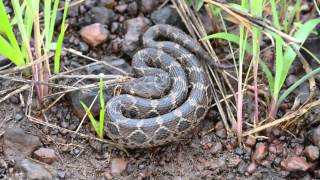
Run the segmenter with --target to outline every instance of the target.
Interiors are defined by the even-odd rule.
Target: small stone
[[[248,136],[248,137],[245,142],[246,145],[250,147],[253,147],[256,143],[256,138],[253,136]]]
[[[296,156],[300,156],[303,152],[303,146],[302,146],[298,144],[298,146],[297,144],[294,148],[294,153]]]
[[[67,129],[68,129],[69,125],[69,122],[63,121],[61,123],[61,127]]]
[[[86,43],[82,42],[79,43],[80,49],[80,51],[84,53],[87,53],[89,51],[89,47]]]
[[[134,53],[141,48],[140,39],[144,32],[148,29],[149,25],[149,20],[143,17],[138,17],[136,18],[135,18],[125,21],[126,33],[124,37],[124,41],[122,46],[122,50],[128,55],[132,57]]]
[[[3,150],[6,157],[10,160],[18,161],[23,159],[28,156],[30,156],[33,151],[39,146],[42,144],[37,136],[30,135],[25,133],[23,129],[19,128],[10,128],[4,133],[3,138]]]
[[[54,150],[53,149],[45,148],[41,148],[37,150],[34,153],[35,158],[36,158],[41,161],[48,164],[52,164],[57,158]]]
[[[113,22],[111,26],[111,33],[116,33],[118,31],[119,27],[119,23],[115,22]]]
[[[281,162],[281,167],[286,170],[289,171],[307,171],[311,166],[312,165],[308,163],[304,158],[295,156],[296,157],[290,157],[286,159]]]
[[[25,115],[19,114],[21,113],[16,113],[15,116],[15,120],[18,121],[22,120],[24,116]]]
[[[143,164],[141,164],[137,167],[141,170],[143,170],[145,167],[145,165]]]
[[[128,5],[128,10],[127,11],[130,16],[136,16],[138,12],[138,5],[136,1],[134,1],[129,4]]]
[[[237,169],[240,174],[244,174],[246,172],[247,168],[247,165],[243,160],[239,163],[238,168],[239,169]]]
[[[26,174],[26,179],[31,180],[45,180],[52,179],[52,175],[41,165],[31,161],[27,159],[25,159],[20,162],[19,165],[21,168]]]
[[[11,103],[15,104],[19,104],[20,102],[19,98],[16,96],[14,95],[9,98]],[[0,61],[1,61],[1,60],[0,59]]]
[[[105,8],[106,7],[94,7],[85,15],[85,19],[87,23],[91,24],[95,23],[99,23],[105,25],[111,25],[111,23],[115,20],[116,16],[116,15],[113,11],[113,10]]]
[[[258,163],[262,161],[265,157],[266,159],[267,154],[268,154],[267,150],[267,146],[263,143],[257,143],[255,149],[254,153],[253,154],[252,159],[254,162],[258,162]]]
[[[251,162],[247,168],[247,172],[250,174],[254,173],[255,172],[257,167],[256,163],[252,162],[252,164]]]
[[[151,20],[156,24],[167,24],[179,27],[179,28],[183,28],[184,26],[180,17],[177,11],[173,8],[169,6],[167,6],[160,9],[153,11],[151,15]]]
[[[316,146],[314,146],[310,145],[306,147],[304,151],[305,156],[310,160],[313,161],[317,160],[319,157],[319,148]]]
[[[118,13],[123,13],[127,10],[128,6],[127,4],[120,4],[122,5],[118,5],[115,7],[115,11],[120,12]]]
[[[157,6],[159,2],[157,1],[159,0],[141,0],[141,6],[140,8],[141,12],[146,13],[146,14],[152,12]]]
[[[111,172],[113,175],[122,173],[122,172],[126,170],[128,163],[128,161],[126,159],[122,158],[114,158],[116,159],[112,159],[111,164]]]
[[[57,174],[60,179],[64,179],[66,175],[66,172],[63,170],[59,169],[57,173]]]
[[[311,140],[313,143],[315,145],[320,148],[320,126],[316,127],[312,132],[311,136]]]
[[[97,23],[95,23],[87,26],[81,29],[79,33],[83,40],[90,45],[90,46],[95,47],[106,41],[109,35],[109,33],[107,29],[101,24]]]
[[[282,144],[278,144],[274,145],[276,144],[271,144],[269,147],[269,152],[273,153],[274,154],[281,154],[283,152],[283,148]]]
[[[78,155],[80,153],[80,149],[76,148],[72,150],[73,155]]]
[[[238,166],[241,161],[242,161],[240,157],[238,156],[232,156],[234,157],[230,157],[229,160],[228,166],[230,167],[234,167]]]
[[[227,138],[227,131],[224,129],[218,129],[215,134],[219,137],[223,139]]]
[[[291,86],[293,84],[298,80],[296,76],[291,74],[291,75],[288,76],[285,82],[287,87]]]

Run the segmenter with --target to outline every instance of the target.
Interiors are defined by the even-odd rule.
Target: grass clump
[[[12,0],[11,3],[14,14],[12,18],[6,12],[4,1],[0,0],[0,20],[1,24],[0,29],[0,54],[2,54],[17,66],[23,66],[32,63],[32,76],[36,83],[35,86],[36,92],[40,101],[41,101],[44,96],[48,95],[49,90],[47,85],[40,84],[36,82],[48,83],[51,73],[49,62],[49,54],[52,49],[51,47],[56,44],[55,53],[54,72],[59,74],[59,69],[61,49],[66,28],[65,23],[68,8],[69,4],[69,0],[64,1],[64,9],[62,22],[60,31],[58,41],[54,44],[53,39],[57,14],[58,10],[59,0],[51,0],[43,1],[43,11],[40,11],[41,3],[39,0],[24,0],[26,1]],[[21,39],[21,43],[18,43],[17,39]],[[13,31],[17,26],[17,32]],[[43,62],[39,59],[44,57]]]

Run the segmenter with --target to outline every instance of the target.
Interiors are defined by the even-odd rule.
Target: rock
[[[37,150],[34,153],[35,158],[36,158],[41,161],[48,164],[52,164],[57,158],[54,150],[53,149],[45,148],[41,148]]]
[[[79,5],[74,5],[76,6],[70,6],[68,9],[68,16],[71,17],[75,17],[79,16]]]
[[[304,151],[305,156],[310,160],[313,161],[317,160],[319,157],[319,148],[316,146],[314,146],[310,145],[306,147]]]
[[[264,159],[266,158],[268,152],[267,151],[267,146],[263,143],[257,143],[255,149],[254,153],[253,154],[252,159],[254,162],[258,162],[259,163]]]
[[[256,163],[253,162],[252,164],[251,162],[247,168],[247,172],[250,174],[254,173],[255,172],[257,167]]]
[[[26,179],[33,180],[48,180],[52,179],[52,175],[42,166],[39,164],[33,162],[27,159],[23,159],[25,160],[22,160],[19,166],[26,174]]]
[[[105,8],[106,7],[94,7],[85,15],[85,19],[88,24],[99,23],[104,25],[108,25],[109,26],[115,20],[116,16],[116,15],[113,11],[113,10]]]
[[[282,144],[271,144],[268,149],[269,149],[269,152],[275,154],[281,154],[283,152],[283,148],[284,149]]]
[[[20,113],[16,113],[14,118],[15,118],[16,121],[19,121],[23,119],[24,115]]]
[[[256,138],[253,136],[248,136],[248,137],[245,142],[246,145],[250,147],[253,147],[256,143]]]
[[[136,18],[130,19],[126,21],[125,22],[126,29],[126,33],[124,37],[124,41],[123,44],[122,49],[127,55],[132,56],[133,56],[134,53],[141,48],[141,44],[140,41],[141,37],[146,30],[148,29],[149,25],[149,20],[143,17],[138,17]]]
[[[9,98],[11,103],[15,104],[19,104],[20,102],[19,98],[16,96],[14,95]]]
[[[93,74],[98,75],[102,73],[103,74],[110,74],[119,75],[123,74],[120,72],[131,73],[132,71],[132,67],[123,59],[118,58],[113,56],[107,56],[102,58],[102,61],[106,62],[116,68],[112,68],[103,64],[99,64],[90,66],[91,67],[86,68],[87,73],[89,74]]]
[[[286,159],[281,162],[281,167],[286,170],[289,171],[307,171],[311,166],[312,165],[308,163],[304,158],[295,156],[296,157],[290,157]]]
[[[108,180],[112,180],[112,176],[110,172],[107,171],[103,173],[103,176]]]
[[[57,173],[57,176],[61,179],[65,179],[66,173],[64,170],[59,169]]]
[[[182,21],[179,15],[175,9],[171,7],[167,6],[165,7],[155,11],[151,14],[151,19],[153,23],[158,24],[167,24],[171,25],[176,26],[183,29],[184,26]]]
[[[136,16],[138,12],[138,5],[136,1],[134,1],[129,4],[128,5],[128,10],[127,10],[129,15],[132,16]]]
[[[248,165],[242,160],[239,164],[238,167],[238,169],[237,169],[240,174],[244,174],[246,172],[247,168]]]
[[[128,4],[120,4],[122,5],[118,5],[115,7],[115,11],[119,12],[120,13],[124,13],[128,8]]]
[[[109,33],[107,29],[101,24],[100,23],[96,23],[87,26],[81,29],[79,33],[83,40],[89,44],[90,46],[95,47],[106,41],[109,35]]]
[[[26,157],[31,155],[31,154],[37,147],[41,145],[41,143],[38,137],[36,136],[30,135],[25,133],[23,129],[19,128],[10,128],[4,133],[3,138],[3,148],[5,156],[10,160],[19,161],[20,161]]]
[[[128,161],[126,159],[122,158],[114,158],[116,159],[112,159],[111,164],[111,172],[113,175],[122,173],[122,172],[126,170],[128,163]]]
[[[158,0],[142,0],[140,1],[141,3],[140,9],[143,13],[147,14],[151,12],[156,8],[159,3]]]
[[[79,43],[80,49],[80,51],[83,53],[87,53],[89,51],[89,47],[86,43],[82,42]]]
[[[320,126],[319,126],[315,128],[312,132],[311,136],[311,140],[313,144],[320,148]]]
[[[115,22],[113,22],[111,26],[111,33],[116,33],[118,31],[119,27],[119,23]]]

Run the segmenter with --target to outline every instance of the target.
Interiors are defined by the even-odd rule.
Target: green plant
[[[319,69],[311,71],[282,93],[280,94],[284,83],[292,64],[296,57],[296,54],[293,48],[299,51],[303,43],[307,38],[315,27],[320,23],[320,18],[309,20],[303,24],[296,18],[301,4],[301,0],[295,2],[293,10],[286,15],[289,5],[283,0],[278,1],[272,0],[259,1],[249,0],[242,0],[241,5],[233,4],[223,4],[210,0],[204,0],[211,5],[209,6],[215,5],[210,9],[218,8],[227,12],[234,17],[239,25],[239,35],[234,34],[227,32],[227,27],[224,32],[213,34],[203,38],[203,40],[212,39],[223,39],[239,45],[239,70],[237,71],[238,77],[237,116],[237,130],[239,139],[240,139],[242,130],[242,102],[243,82],[242,78],[243,70],[243,64],[244,54],[247,53],[252,55],[253,75],[254,80],[253,82],[255,102],[255,108],[254,121],[257,126],[258,120],[258,92],[257,81],[259,66],[264,73],[268,82],[269,89],[272,95],[269,114],[272,118],[275,116],[277,109],[281,102],[297,87],[310,76],[320,71]],[[274,40],[275,58],[275,68],[274,72],[260,59],[260,45],[262,34],[270,34]],[[267,6],[271,6],[271,12],[273,27],[268,24],[261,18],[267,15],[262,12]],[[288,33],[296,24],[300,25],[292,35],[295,42],[292,42],[285,39],[281,30]],[[280,19],[277,11],[277,7],[281,7],[280,13],[285,12]],[[222,14],[218,14],[222,19]],[[220,11],[213,10],[215,13]],[[282,3],[281,6],[276,3]],[[293,20],[297,19],[297,23]],[[251,41],[247,41],[249,37]]]
[[[81,103],[87,114],[89,118],[91,123],[97,134],[100,139],[103,139],[104,135],[104,128],[105,110],[105,103],[103,95],[103,83],[102,79],[100,79],[99,86],[99,92],[100,108],[99,121],[96,120],[92,114],[89,108],[81,101]]]
[[[43,1],[44,5],[43,13],[40,12],[40,0],[24,0],[21,4],[19,0],[12,0],[11,2],[14,12],[14,16],[11,20],[6,12],[3,0],[0,1],[0,19],[1,23],[0,30],[0,54],[2,54],[14,63],[15,65],[20,66],[26,65],[32,62],[32,74],[35,82],[41,82],[48,83],[50,75],[51,75],[49,63],[49,57],[48,55],[51,50],[51,48],[54,43],[52,42],[55,28],[55,24],[58,8],[59,0],[53,0]],[[61,27],[62,27],[59,36],[55,53],[55,66],[59,64],[62,44],[64,36],[66,15],[69,4],[69,0],[66,0],[64,7],[64,14]],[[48,94],[48,86],[46,85],[36,83],[35,87],[39,100]],[[17,25],[17,34],[20,34],[21,41],[20,46],[17,40],[18,36],[14,34],[13,30],[15,25]],[[45,60],[43,61],[38,61],[43,55]],[[58,73],[59,69],[55,68],[55,73]],[[43,18],[44,25],[41,24],[42,20],[41,18]],[[51,8],[52,4],[54,8]]]

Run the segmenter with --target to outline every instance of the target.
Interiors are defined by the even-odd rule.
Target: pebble
[[[31,180],[47,180],[52,179],[52,176],[43,166],[32,161],[27,159],[23,159],[25,160],[22,160],[19,166],[20,166],[22,170],[26,173],[26,179]]]
[[[48,164],[52,164],[57,158],[54,150],[49,148],[40,148],[33,153],[35,157],[36,158],[41,161]]]
[[[130,56],[134,56],[133,55],[141,46],[140,41],[141,37],[146,30],[148,29],[149,25],[149,20],[143,17],[138,17],[136,18],[130,19],[126,21],[125,22],[126,30],[126,34],[125,34],[123,43],[122,48],[123,52]]]
[[[99,3],[100,6],[103,6],[109,9],[111,9],[115,6],[116,2],[115,0],[100,0]]]
[[[320,148],[320,126],[317,127],[312,131],[311,138],[312,143],[316,146]]]
[[[66,175],[66,172],[63,170],[59,169],[57,172],[57,176],[61,179],[65,179]]]
[[[310,145],[306,147],[304,151],[304,155],[311,161],[314,161],[318,159],[319,157],[319,148],[316,146],[314,146]]]
[[[253,162],[251,163],[250,163],[246,170],[249,174],[251,174],[255,172],[257,167],[257,164]]]
[[[129,15],[132,16],[136,16],[138,12],[138,5],[136,1],[134,1],[129,4],[128,5],[128,10],[127,10]]]
[[[89,51],[89,47],[86,43],[82,42],[79,43],[80,51],[83,53],[87,53]]]
[[[128,161],[126,159],[122,158],[114,158],[113,160],[112,158],[111,165],[111,173],[114,175],[119,174],[126,170],[128,163]]]
[[[128,8],[128,4],[120,4],[122,5],[118,5],[115,7],[115,11],[120,13],[124,13]]]
[[[84,41],[90,45],[90,46],[95,47],[106,41],[109,35],[109,33],[107,29],[101,24],[100,23],[96,23],[84,27],[79,31],[80,35]]]
[[[117,32],[119,28],[119,23],[115,22],[113,22],[111,26],[111,33],[117,33]]]
[[[91,24],[95,23],[99,23],[105,25],[111,25],[111,23],[115,20],[116,16],[116,15],[113,10],[105,8],[106,7],[94,7],[85,15],[85,19],[87,23]]]
[[[248,136],[248,137],[245,142],[246,145],[250,147],[253,147],[256,143],[256,138],[253,136]]]
[[[304,158],[295,156],[294,157],[290,157],[286,159],[281,162],[281,167],[286,170],[289,171],[307,171],[311,166]]]
[[[37,147],[41,145],[40,139],[36,136],[30,135],[25,133],[23,129],[19,128],[10,128],[4,133],[3,138],[3,150],[5,155],[9,160],[18,161],[19,161],[30,155]]]
[[[255,149],[255,150],[252,156],[252,160],[255,162],[259,162],[258,163],[262,161],[264,159],[265,159],[268,153],[267,150],[267,146],[263,143],[257,143]]]
[[[156,24],[167,24],[179,27],[180,28],[182,28],[184,26],[180,17],[176,10],[176,9],[173,8],[169,6],[167,6],[157,10],[156,9],[153,13],[152,11],[151,18],[152,22]]]
[[[151,12],[156,8],[159,3],[158,0],[141,0],[141,2],[140,0],[141,4],[140,8],[141,12],[146,13],[146,14]]]
[[[14,95],[9,98],[11,103],[15,104],[19,104],[20,103],[20,99],[16,96]],[[0,59],[0,61],[1,61],[1,60]]]
[[[15,118],[16,121],[19,121],[23,119],[24,115],[20,113],[16,113],[14,118]]]
[[[247,163],[246,165],[245,161],[242,160],[242,162],[241,160],[238,166],[237,170],[240,174],[244,174],[246,172],[247,168]]]

